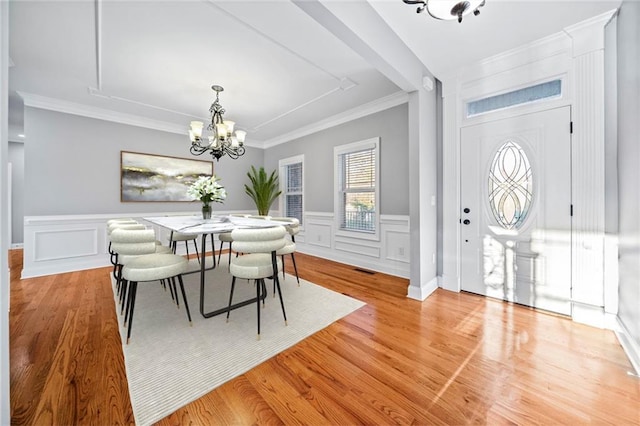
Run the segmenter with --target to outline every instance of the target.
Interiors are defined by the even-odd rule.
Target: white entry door
[[[571,159],[570,106],[462,128],[461,139],[461,286],[463,290],[567,315],[571,314]]]

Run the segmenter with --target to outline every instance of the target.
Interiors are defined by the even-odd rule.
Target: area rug
[[[257,340],[256,308],[255,303],[233,310],[227,324],[225,313],[205,320],[199,310],[200,296],[199,273],[185,275],[185,286],[193,323],[190,327],[181,297],[178,309],[170,293],[157,282],[139,284],[130,343],[126,344],[126,329],[115,298],[120,326],[127,377],[136,425],[150,425],[233,378],[247,371],[359,308],[365,306],[363,302],[303,280],[298,285],[294,276],[287,275],[281,283],[288,323],[285,327],[278,297],[273,298],[272,281],[267,280],[268,295],[261,313],[261,339]],[[205,312],[227,306],[231,280],[226,264],[206,273]],[[254,283],[238,279],[233,303],[255,297]]]

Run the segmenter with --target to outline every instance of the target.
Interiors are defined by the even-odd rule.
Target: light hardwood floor
[[[613,333],[578,324],[567,319],[512,304],[464,293],[453,293],[439,289],[423,303],[406,298],[407,281],[378,273],[371,275],[342,264],[296,254],[301,277],[364,301],[368,305],[168,416],[160,424],[172,425],[201,424],[470,424],[640,424],[640,380],[627,373],[632,369]],[[11,302],[10,329],[12,425],[100,425],[133,424],[133,420],[109,277],[109,267],[20,281],[22,250],[11,250]]]

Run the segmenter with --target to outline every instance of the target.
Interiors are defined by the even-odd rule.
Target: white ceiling
[[[162,123],[164,128],[186,133],[190,119],[207,119],[208,109],[215,96],[209,87],[215,83],[224,86],[220,101],[227,111],[225,118],[236,121],[236,127],[248,130],[247,143],[267,146],[316,123],[383,99],[392,98],[403,86],[389,69],[369,60],[361,41],[375,49],[374,37],[378,44],[402,41],[417,58],[437,77],[445,76],[468,64],[557,32],[568,26],[617,7],[621,1],[524,1],[488,0],[479,17],[467,16],[461,25],[454,21],[437,21],[398,0],[250,1],[206,1],[184,0],[146,1],[85,0],[65,1],[14,1],[10,2],[10,56],[14,64],[10,72],[10,131],[22,131],[22,104],[17,92],[46,101],[48,105],[71,105],[76,109],[108,110]],[[366,34],[364,22],[349,21],[348,12],[366,10],[380,14],[373,24],[376,34]],[[336,20],[320,19],[308,9],[315,6],[330,12]],[[337,30],[336,21],[349,25],[349,40],[344,39],[345,29]],[[400,75],[406,72],[399,61],[388,60]]]

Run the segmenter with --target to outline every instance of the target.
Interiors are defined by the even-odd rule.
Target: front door
[[[461,286],[463,290],[563,314],[570,315],[571,279],[571,159],[570,106],[466,127],[461,132]]]

